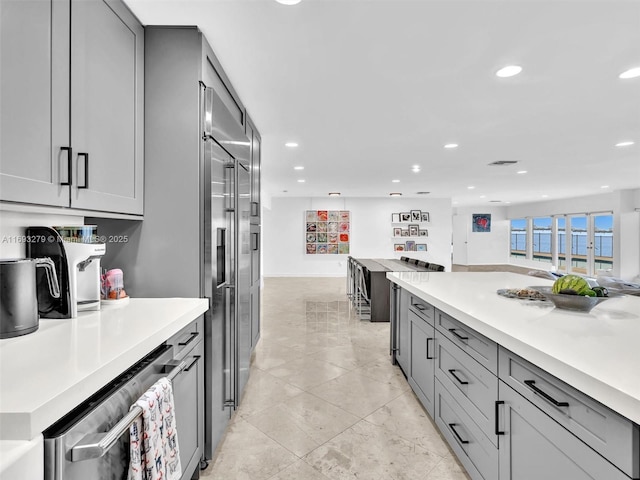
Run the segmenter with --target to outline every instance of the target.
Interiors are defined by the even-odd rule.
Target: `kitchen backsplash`
[[[23,258],[25,255],[25,243],[28,239],[25,236],[25,227],[30,226],[56,226],[67,225],[71,226],[84,224],[84,217],[80,216],[26,213],[22,212],[0,211],[0,258],[4,259],[17,258]]]

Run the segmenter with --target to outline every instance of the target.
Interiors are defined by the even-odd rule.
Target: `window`
[[[594,264],[595,270],[611,270],[613,266],[613,216],[608,214],[593,215],[594,225],[594,242],[593,246],[594,258]]]
[[[543,262],[552,263],[552,217],[539,217],[537,218],[533,218],[532,225],[533,238],[532,251],[532,259]]]
[[[526,258],[527,236],[527,219],[513,219],[511,222],[511,239],[510,256],[517,258]]]

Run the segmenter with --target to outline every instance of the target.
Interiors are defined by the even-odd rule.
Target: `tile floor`
[[[335,479],[426,480],[465,480],[469,479],[412,392],[400,369],[391,365],[389,358],[389,324],[360,321],[349,307],[345,292],[346,280],[342,278],[266,278],[263,292],[261,340],[256,348],[249,379],[240,407],[231,422],[214,460],[201,475],[202,479],[231,480],[329,480]]]

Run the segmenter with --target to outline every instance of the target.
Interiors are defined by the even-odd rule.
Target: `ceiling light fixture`
[[[496,76],[503,78],[511,77],[516,75],[520,73],[522,71],[522,67],[515,65],[510,65],[502,68],[496,72]]]
[[[525,170],[520,170],[522,171],[518,171],[517,174],[524,174],[529,173]]]
[[[633,141],[622,141],[624,142],[620,142],[615,145],[617,147],[624,147],[632,145],[634,145],[635,142]]]
[[[479,198],[484,199],[482,198],[486,198],[486,195],[481,195]]]
[[[286,142],[285,145],[286,147],[293,148],[298,147],[298,143],[294,142]]]
[[[294,166],[294,170],[304,170],[305,167],[303,166]]]
[[[297,182],[300,183],[305,183],[305,180],[303,179],[298,179]]]
[[[543,198],[547,198],[550,196],[546,194],[544,194],[540,196]]]
[[[604,185],[599,188],[604,189],[610,188],[609,187],[608,185]]]
[[[458,147],[459,145],[455,143],[448,143],[450,144],[445,144],[444,147],[446,149],[453,149]]]
[[[397,192],[393,192],[388,195],[392,196],[402,196],[402,193]]]
[[[289,5],[287,6],[294,5],[295,5],[301,2],[301,0],[277,0],[275,1],[283,5]]]
[[[475,189],[475,186],[469,186],[467,187],[470,191],[471,190]]]
[[[625,79],[629,79],[633,78],[640,77],[640,67],[635,67],[621,73],[618,78]]]
[[[328,196],[339,196],[341,195],[340,192],[330,192],[329,191]]]
[[[418,165],[414,165],[412,166],[412,170],[415,174],[416,173],[420,172],[421,167]]]
[[[394,179],[393,178],[392,183],[398,183],[401,181],[398,179]]]

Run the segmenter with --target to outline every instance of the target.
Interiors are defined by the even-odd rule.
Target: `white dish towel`
[[[178,437],[175,420],[172,383],[164,376],[150,388],[135,404],[143,409],[142,415],[135,420],[130,428],[130,458],[128,480],[179,480],[182,474],[179,454]]]

